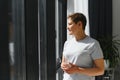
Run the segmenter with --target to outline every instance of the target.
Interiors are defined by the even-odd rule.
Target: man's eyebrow
[[[72,24],[72,22],[68,22],[68,24]]]
[[[72,22],[68,22],[68,24],[72,24]]]

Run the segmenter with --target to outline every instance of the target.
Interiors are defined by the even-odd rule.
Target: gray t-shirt
[[[78,66],[82,67],[83,68],[89,68],[93,67],[93,60],[101,58],[103,58],[103,54],[98,41],[88,36],[82,40],[77,41],[75,40],[77,39],[73,38],[65,42],[64,46],[63,55],[68,62],[75,64]],[[93,77],[82,74],[76,74],[78,73],[72,74],[68,74],[64,72],[63,79],[64,80],[95,80],[95,79],[94,75]]]

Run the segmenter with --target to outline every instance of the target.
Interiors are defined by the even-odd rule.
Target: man
[[[63,79],[64,80],[95,80],[95,76],[102,75],[104,74],[104,63],[103,54],[98,41],[85,34],[86,19],[86,17],[81,13],[74,13],[68,16],[68,24],[67,28],[69,32],[69,35],[73,35],[74,37],[71,39],[65,42],[64,47],[62,59],[61,67],[64,72]]]

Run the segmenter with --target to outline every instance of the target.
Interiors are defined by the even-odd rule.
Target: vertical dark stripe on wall
[[[38,0],[25,0],[25,31],[26,47],[26,74],[27,72],[26,76],[27,80],[39,80],[39,64],[38,59],[39,61],[38,56]]]
[[[66,31],[67,23],[67,0],[58,0],[58,16],[59,14],[58,19],[59,23],[58,21],[59,33],[59,56],[61,57],[62,56],[63,46],[67,36],[67,29]],[[58,74],[59,75],[58,78],[60,80],[62,80],[63,76],[63,72],[59,67]]]
[[[90,35],[95,38],[98,38],[102,36],[103,37],[110,36],[108,37],[112,36],[112,0],[89,0],[89,14],[90,28]]]
[[[56,64],[55,60],[56,61],[55,44],[55,34],[56,36],[55,31],[55,0],[39,0],[39,13],[40,17],[39,15],[40,27],[39,25],[40,29],[40,45],[39,43],[40,47],[40,80],[56,80],[56,67],[55,62]]]
[[[89,15],[90,29],[90,36],[94,38],[99,39],[104,37],[104,39],[106,38],[110,38],[111,40],[112,36],[112,0],[89,0]],[[102,78],[102,76],[96,76],[96,80],[101,80]]]
[[[59,28],[59,36],[61,40],[58,41],[60,41],[59,45],[60,49],[59,48],[60,55],[60,57],[62,53],[62,49],[67,36],[67,31],[66,33],[67,29],[66,31],[67,23],[66,25],[67,21],[67,0],[58,0],[58,11],[59,15],[58,13],[59,17],[58,15],[59,22],[59,26],[58,24]]]
[[[56,63],[55,65],[56,61],[56,55],[55,50],[56,52],[55,47],[55,35],[56,37],[55,28],[55,0],[47,0],[46,3],[46,24],[47,30],[46,28],[47,32],[47,80],[56,80],[56,76],[55,78],[56,74]]]
[[[39,0],[39,23],[40,27],[39,25],[40,36],[39,34],[40,40],[39,41],[40,45],[39,43],[40,49],[40,54],[39,52],[40,56],[39,54],[40,60],[40,65],[39,70],[40,76],[40,80],[47,80],[47,73],[46,75],[47,67],[46,55],[47,56],[46,50],[47,52],[46,45],[47,45],[46,34],[47,30],[46,32],[46,0]]]
[[[14,66],[13,68],[15,69],[13,74],[11,75],[15,76],[15,78],[14,76],[15,80],[22,80],[20,79],[26,80],[26,62],[25,58],[26,60],[25,55],[25,29],[24,14],[24,0],[10,0],[12,1],[10,5],[12,6],[12,16],[13,30],[13,36],[14,50],[14,59],[15,61]]]
[[[0,55],[1,53],[0,58],[0,80],[10,80],[10,71],[9,56],[9,50],[8,46],[9,48],[8,44],[9,46],[8,42],[9,38],[8,40],[8,0],[0,0],[0,11],[1,9],[0,16]]]

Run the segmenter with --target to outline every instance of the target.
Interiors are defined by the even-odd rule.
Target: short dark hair
[[[70,14],[67,18],[71,18],[71,20],[77,24],[80,20],[81,21],[83,25],[83,29],[85,30],[85,28],[87,21],[85,15],[81,13],[72,13],[74,14]]]

